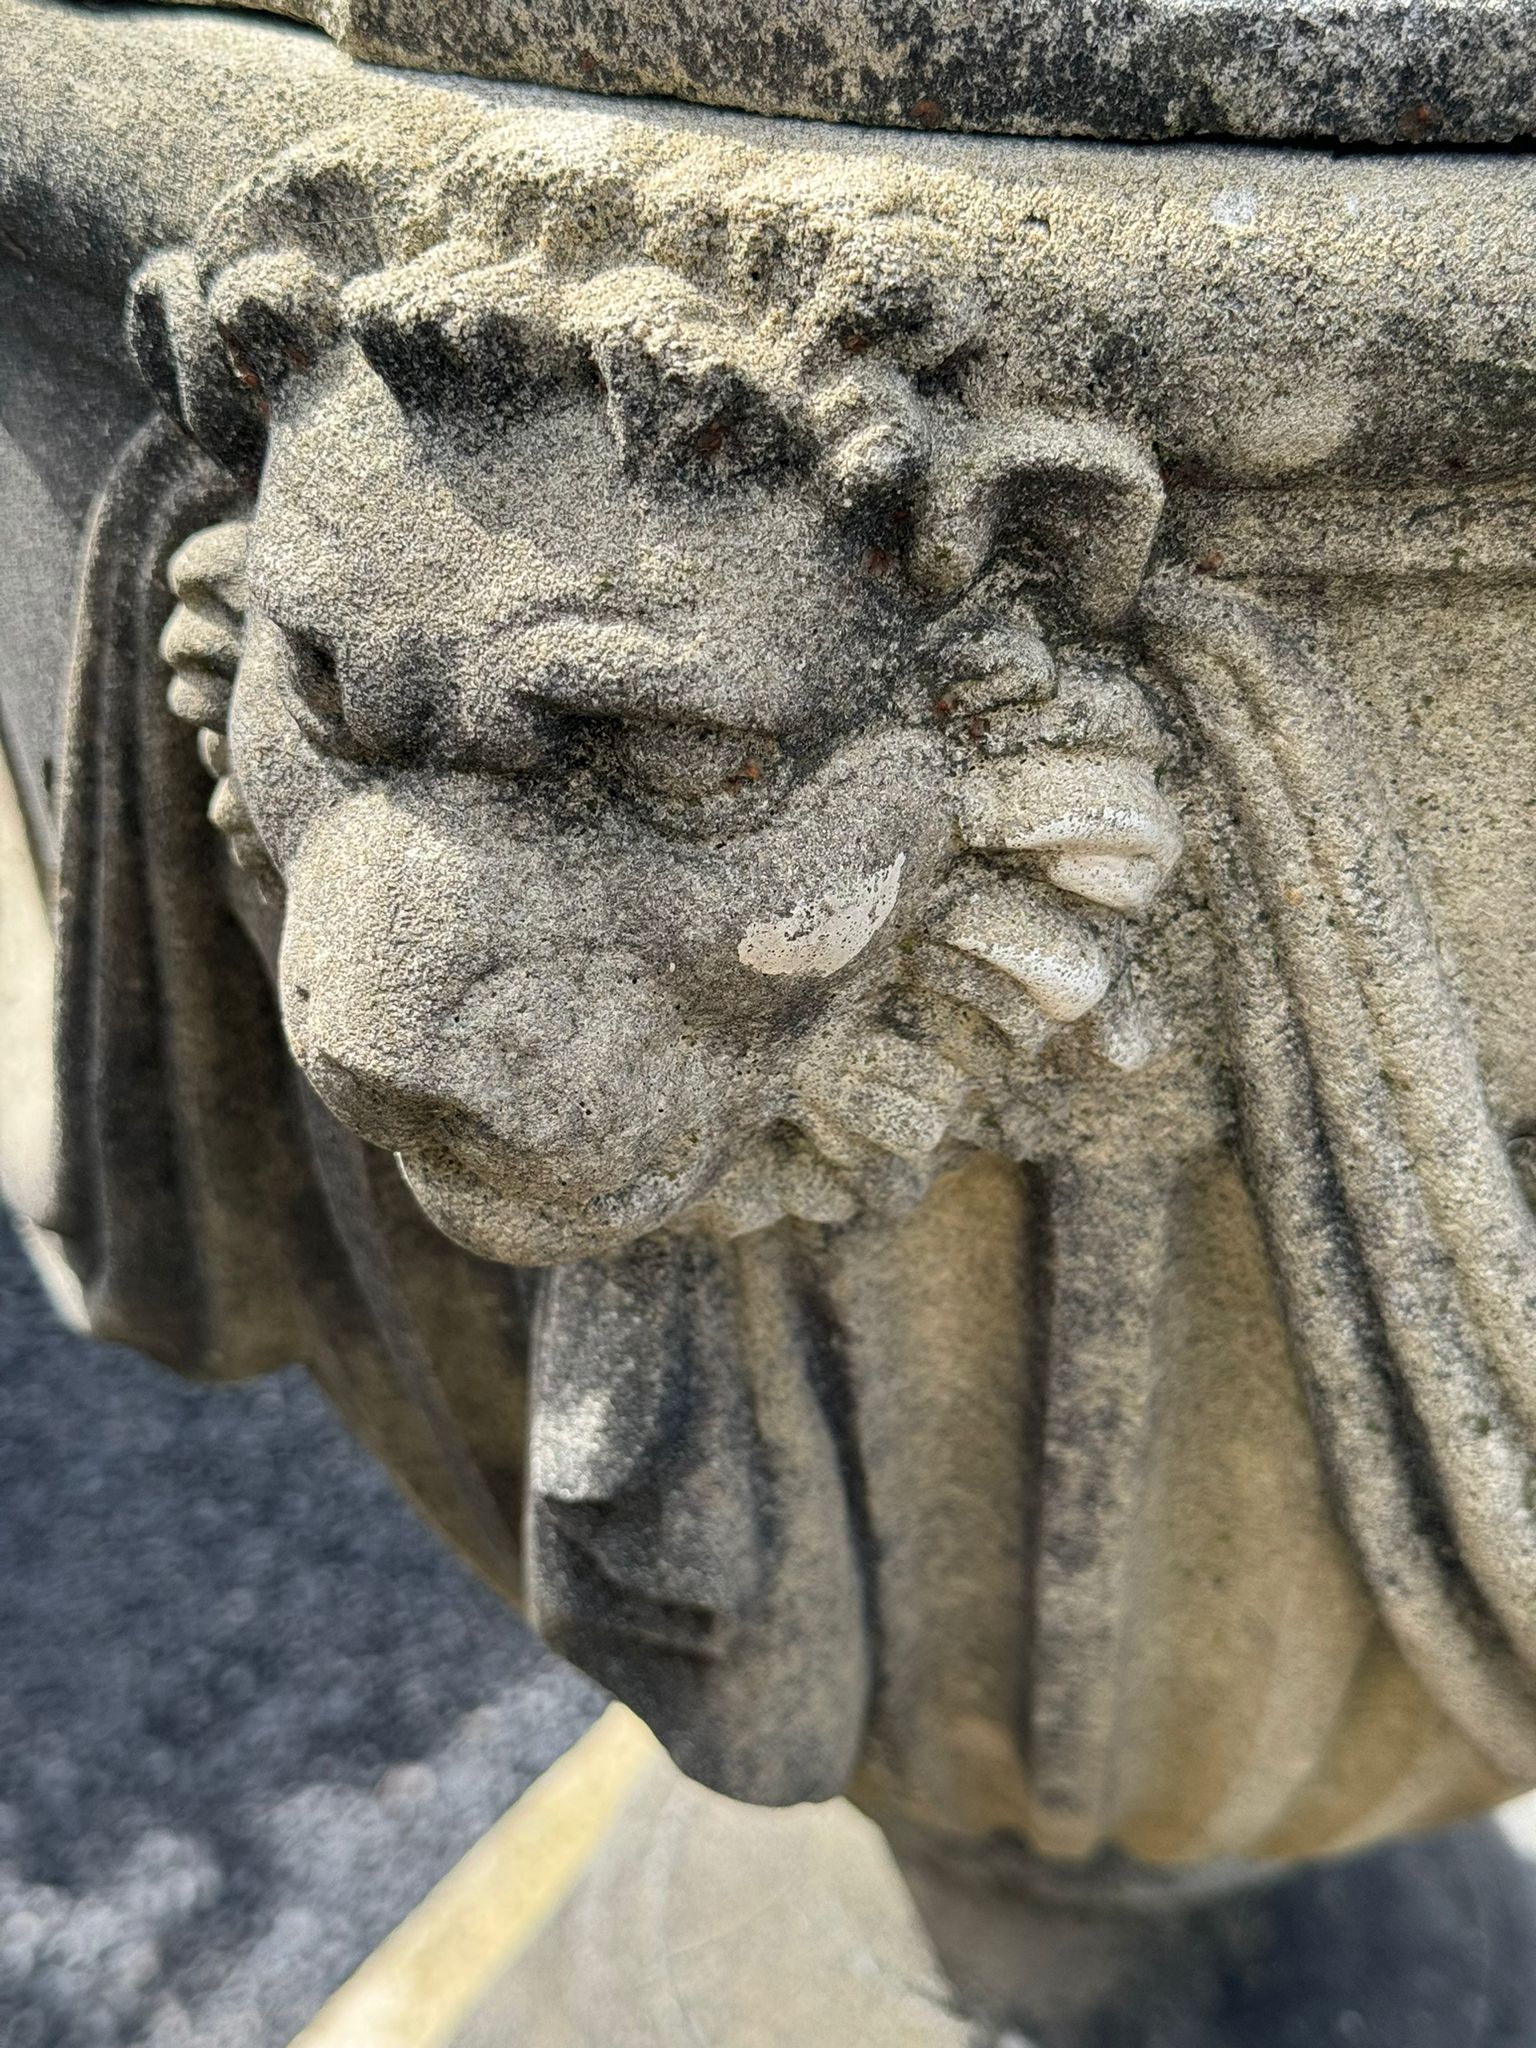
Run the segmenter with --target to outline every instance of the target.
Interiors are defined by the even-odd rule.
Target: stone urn
[[[849,1799],[882,1830],[950,1977],[938,2042],[1020,2029],[1043,2048],[1536,2040],[1526,1881],[1476,1816],[1536,1783],[1536,171],[1536,20],[1525,0],[1109,0],[1106,6],[779,0],[299,0],[306,27],[247,14],[0,0],[0,1165],[5,1193],[66,1315],[211,1381],[303,1362],[420,1509],[558,1650],[642,1715],[690,1779],[758,1807]],[[811,2044],[719,2009],[710,2042]],[[851,2024],[830,1972],[816,2039],[882,2039]]]

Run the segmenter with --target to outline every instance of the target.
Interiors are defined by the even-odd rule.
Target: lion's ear
[[[1001,544],[1015,537],[1045,548],[1061,567],[1066,587],[1089,622],[1111,626],[1123,616],[1140,585],[1165,498],[1157,465],[1128,435],[1095,424],[1031,415],[1003,426],[978,426],[935,465],[916,515],[917,530],[908,560],[912,579],[929,595],[942,599],[958,596],[976,580]]]
[[[139,369],[165,412],[224,467],[238,476],[249,476],[259,469],[266,437],[257,391],[241,384],[207,305],[191,249],[180,247],[159,251],[146,260],[131,280],[126,317],[127,340]]]

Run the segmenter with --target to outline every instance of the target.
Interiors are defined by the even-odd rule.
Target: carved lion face
[[[979,421],[941,384],[919,399],[911,379],[954,338],[899,264],[882,304],[821,313],[808,338],[751,323],[655,263],[626,263],[552,287],[548,260],[468,271],[454,250],[342,288],[305,258],[253,256],[224,270],[209,299],[241,379],[264,390],[264,464],[250,524],[194,539],[173,569],[182,604],[166,636],[175,707],[199,724],[221,787],[213,811],[282,889],[281,1011],[294,1054],[338,1118],[395,1153],[428,1216],[472,1250],[522,1264],[585,1257],[682,1219],[745,1231],[789,1214],[825,1223],[915,1199],[959,1148],[1008,1143],[1001,1119],[1018,1073],[1094,1015],[1096,1053],[1132,1065],[1144,1052],[1120,934],[1177,856],[1178,828],[1155,783],[1161,741],[1138,689],[1098,635],[1133,587],[1156,518],[1157,482],[1138,452],[1098,429]]]
[[[794,1049],[830,1009],[891,972],[882,963],[931,894],[948,849],[940,736],[894,716],[885,666],[902,622],[851,546],[830,542],[799,492],[749,484],[663,498],[626,476],[595,404],[552,403],[493,447],[445,459],[417,442],[360,357],[274,435],[262,499],[250,536],[248,624],[230,739],[248,809],[286,885],[281,1003],[294,1050],[321,1096],[347,1124],[401,1154],[410,1183],[435,1222],[476,1249],[520,1262],[578,1255],[652,1228],[699,1198],[746,1134],[788,1115]]]

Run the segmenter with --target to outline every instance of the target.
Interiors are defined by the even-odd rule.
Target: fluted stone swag
[[[12,611],[5,905],[14,975],[55,996],[52,1134],[6,1120],[8,1189],[79,1318],[190,1373],[227,1378],[302,1359],[414,1498],[555,1646],[637,1709],[705,1784],[768,1805],[850,1794],[889,1828],[1094,1872],[1310,1856],[1464,1816],[1536,1782],[1536,1235],[1524,1177],[1536,1110],[1532,460],[1536,172],[1528,158],[959,141],[371,74],[290,31],[7,0],[0,47],[0,255],[16,282]],[[144,88],[110,143],[112,194],[89,153],[124,74]],[[48,466],[69,546],[27,516],[23,482]],[[77,389],[95,394],[67,451],[32,431]],[[39,1028],[16,999],[8,1057]]]

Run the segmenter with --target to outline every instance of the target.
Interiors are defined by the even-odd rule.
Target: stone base
[[[648,1768],[569,1902],[491,1988],[454,2039],[454,2048],[889,2048],[1141,2048],[1315,2048],[1355,2042],[1393,2048],[1536,2048],[1536,1891],[1529,1869],[1494,1823],[1467,1826],[1200,1900],[1090,1912],[1057,1904],[1034,1906],[914,1868],[913,1889],[943,1950],[990,2019],[962,2018],[891,1854],[877,1829],[845,1803],[772,1812],[737,1805],[695,1787],[662,1759]]]
[[[452,2048],[809,2048],[826,2040],[844,2048],[980,2048],[992,2038],[959,2019],[889,1853],[874,1826],[843,1802],[773,1812],[739,1805],[693,1786],[663,1758],[648,1769],[568,1904],[497,1981],[455,2039]]]

